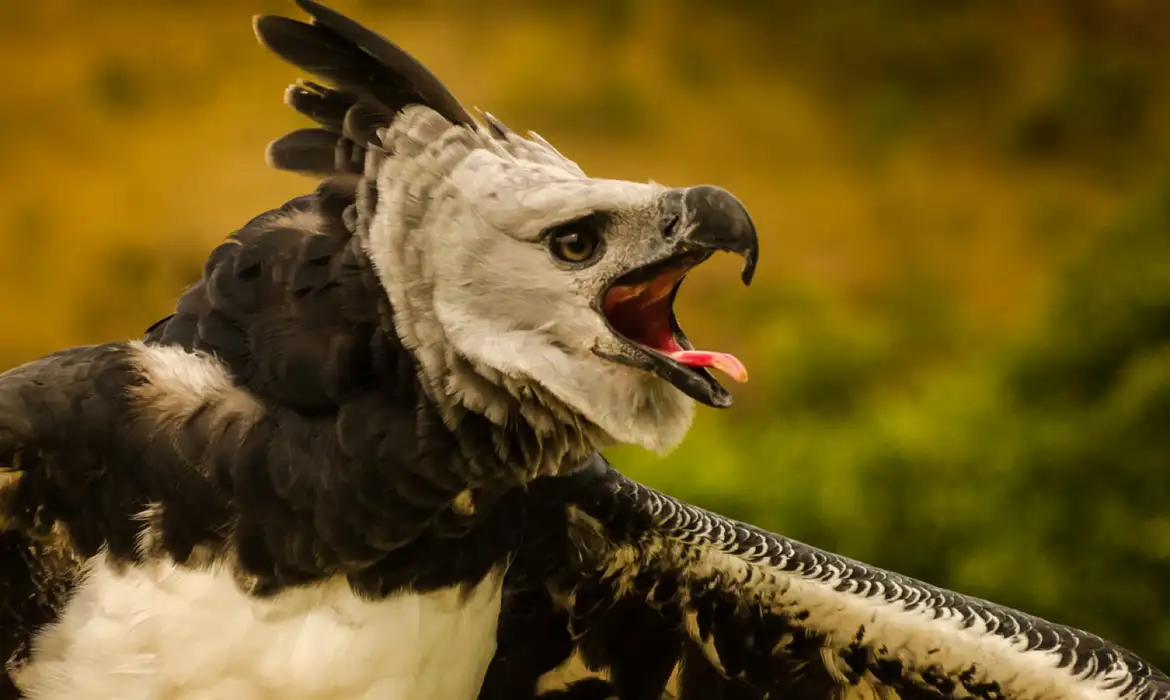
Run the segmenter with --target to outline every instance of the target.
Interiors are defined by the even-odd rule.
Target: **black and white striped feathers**
[[[565,558],[548,566],[548,544],[522,550],[516,562],[524,574],[512,573],[501,622],[500,647],[485,683],[485,698],[529,697],[521,692],[532,680],[552,698],[554,690],[582,688],[580,697],[661,698],[882,698],[1153,699],[1170,697],[1170,679],[1135,655],[1093,635],[862,564],[690,506],[627,479],[603,463],[596,464],[594,477],[566,502],[556,499],[572,546]],[[525,568],[528,555],[540,560],[547,568]]]
[[[202,278],[142,340],[67,349],[0,375],[0,655],[0,698],[362,698],[370,700],[679,699],[1012,698],[1018,700],[1170,700],[1170,679],[1132,654],[1096,637],[863,565],[686,505],[622,477],[593,451],[607,437],[660,445],[681,437],[679,395],[726,403],[714,379],[614,344],[574,359],[570,331],[602,332],[585,321],[552,329],[514,292],[535,284],[541,303],[571,318],[577,308],[526,236],[525,222],[573,221],[584,212],[617,212],[603,231],[614,254],[575,287],[595,291],[623,271],[668,259],[676,243],[739,252],[755,265],[754,230],[734,199],[712,188],[665,192],[631,183],[599,184],[538,137],[521,138],[489,116],[473,117],[419,62],[365,28],[309,0],[298,0],[315,22],[266,17],[255,24],[265,45],[331,85],[304,82],[288,89],[286,101],[321,126],[279,138],[268,150],[272,165],[325,178],[315,192],[253,219],[210,254]],[[466,267],[460,247],[497,263],[504,277]],[[500,330],[516,332],[511,355],[489,352]],[[468,192],[511,204],[478,207]],[[466,212],[493,223],[490,230],[472,225]]]

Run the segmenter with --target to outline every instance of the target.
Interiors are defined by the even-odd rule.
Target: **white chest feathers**
[[[32,700],[474,700],[495,649],[503,572],[495,571],[474,588],[399,594],[380,601],[361,600],[340,579],[310,588],[289,591],[269,600],[255,600],[242,594],[225,571],[192,571],[161,563],[117,573],[99,559],[91,563],[90,572],[57,623],[39,634],[32,662],[16,674],[20,688]]]

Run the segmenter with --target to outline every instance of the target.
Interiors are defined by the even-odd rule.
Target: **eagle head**
[[[473,118],[420,63],[386,40],[323,6],[301,0],[315,24],[265,17],[256,26],[262,41],[283,57],[338,84],[337,90],[306,83],[290,89],[289,102],[340,133],[345,162],[358,161],[356,229],[393,307],[395,329],[417,360],[425,389],[451,424],[465,411],[478,412],[500,427],[523,423],[539,434],[563,434],[567,428],[588,451],[621,442],[665,452],[682,440],[692,420],[695,400],[714,407],[729,407],[732,397],[709,370],[714,368],[741,382],[747,378],[743,365],[731,354],[695,350],[678,324],[673,303],[687,273],[720,250],[744,256],[743,283],[750,283],[758,255],[757,231],[744,205],[726,190],[707,185],[683,188],[591,177],[535,133],[522,138],[487,113]],[[270,161],[288,167],[293,150],[279,140],[270,150]],[[320,118],[326,103],[333,103],[334,117]]]
[[[601,430],[606,441],[638,444],[659,451],[679,443],[692,420],[694,399],[716,408],[730,406],[731,396],[707,368],[714,367],[741,381],[747,377],[743,365],[730,354],[694,350],[678,323],[673,304],[685,274],[719,250],[745,256],[743,281],[750,281],[758,250],[757,232],[745,208],[731,193],[711,185],[682,188],[589,177],[540,142],[524,139],[523,148],[502,148],[490,131],[454,124],[427,107],[410,107],[383,134],[388,155],[377,175],[378,205],[367,231],[367,250],[394,305],[398,331],[424,367],[436,395],[505,422],[513,411],[548,414],[553,421],[579,418]],[[521,140],[505,131],[505,144]],[[524,410],[529,402],[541,410]]]

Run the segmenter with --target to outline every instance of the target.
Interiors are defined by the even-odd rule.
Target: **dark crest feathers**
[[[321,126],[321,130],[297,130],[274,141],[269,147],[268,158],[271,167],[315,176],[362,175],[368,146],[378,145],[377,129],[388,125],[399,111],[413,103],[428,106],[455,124],[474,125],[472,116],[434,74],[403,49],[361,25],[311,0],[297,0],[298,5],[313,17],[311,24],[279,16],[258,16],[253,23],[258,40],[284,60],[327,81],[335,88],[306,81],[291,86],[285,94],[286,103]]]
[[[308,117],[331,132],[337,133],[341,131],[347,110],[356,102],[357,96],[343,91],[331,89],[311,81],[304,80],[288,87],[285,94],[285,102],[298,112]]]
[[[352,20],[312,0],[297,0],[297,4],[315,19],[314,26],[325,28],[350,41],[354,46],[375,59],[378,63],[394,80],[388,81],[403,94],[414,95],[402,104],[386,102],[387,107],[399,109],[407,104],[418,103],[427,105],[452,122],[468,125],[474,123],[474,119],[433,73],[411,55],[390,41]]]
[[[268,148],[267,158],[272,167],[313,176],[327,177],[338,174],[351,172],[346,151],[348,144],[335,133],[327,129],[319,128],[306,128],[293,131],[272,142]]]

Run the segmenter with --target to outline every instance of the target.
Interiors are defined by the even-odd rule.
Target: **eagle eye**
[[[586,230],[580,231],[569,231],[559,232],[551,238],[551,251],[559,258],[567,262],[578,263],[584,262],[593,256],[598,247],[599,239],[594,232]]]
[[[561,261],[577,264],[584,263],[596,257],[602,245],[601,229],[603,221],[596,214],[562,224],[552,229],[548,236],[550,252]]]

